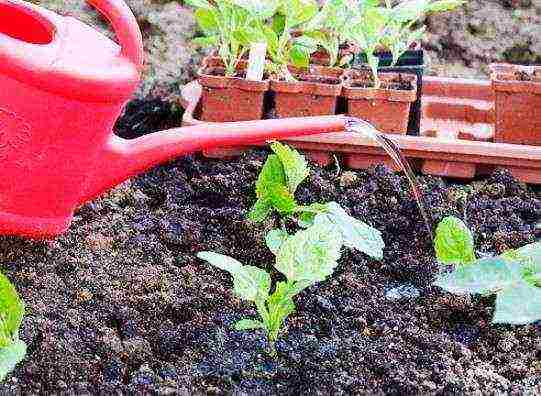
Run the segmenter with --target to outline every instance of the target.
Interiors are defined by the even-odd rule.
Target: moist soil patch
[[[336,167],[313,168],[309,180],[300,186],[297,197],[304,203],[337,200],[349,213],[381,230],[386,244],[384,260],[376,261],[359,252],[344,250],[338,269],[330,279],[303,292],[295,301],[297,306],[277,344],[278,357],[270,358],[262,331],[238,332],[231,327],[238,319],[255,316],[255,309],[233,295],[231,276],[195,258],[200,250],[212,250],[233,256],[243,262],[269,269],[273,260],[262,239],[273,224],[253,225],[245,217],[254,200],[254,183],[268,153],[263,149],[248,152],[235,162],[216,161],[193,155],[157,168],[122,185],[108,195],[79,209],[69,233],[50,243],[33,242],[11,237],[0,237],[1,268],[15,284],[28,306],[20,337],[29,345],[27,358],[0,388],[0,393],[105,393],[144,393],[337,394],[344,393],[391,394],[431,393],[534,394],[541,390],[541,346],[539,325],[519,326],[489,325],[495,299],[447,294],[430,285],[437,270],[430,241],[405,178],[381,166],[365,171],[337,171]],[[421,189],[435,223],[448,214],[465,217],[475,234],[479,254],[490,255],[534,241],[541,212],[540,191],[516,182],[508,173],[498,171],[487,179],[460,186],[434,177],[421,177]],[[161,126],[170,115],[155,123]]]

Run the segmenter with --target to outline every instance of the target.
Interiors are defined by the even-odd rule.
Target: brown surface
[[[396,134],[406,134],[408,125],[411,103],[416,100],[416,75],[403,75],[395,73],[381,73],[382,88],[375,89],[368,86],[373,83],[370,76],[364,73],[353,72],[348,74],[344,82],[343,95],[346,99],[346,114],[371,122],[381,132]]]
[[[496,142],[536,145],[541,145],[541,66],[529,69],[520,66],[492,64],[492,83],[495,94],[495,107],[496,115],[495,138]],[[530,81],[521,74],[523,73],[531,77]]]

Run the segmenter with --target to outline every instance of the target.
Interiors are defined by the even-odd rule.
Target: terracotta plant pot
[[[350,71],[344,82],[343,95],[346,99],[346,113],[351,116],[360,118],[371,123],[379,130],[386,133],[401,134],[407,134],[411,104],[416,100],[417,94],[416,75],[392,73],[381,73],[380,78],[382,83],[380,88],[374,88],[372,77],[368,72]]]
[[[201,115],[201,119],[205,121],[219,122],[238,121],[256,120],[262,118],[265,92],[268,90],[269,84],[268,80],[260,81],[252,81],[244,79],[245,69],[242,63],[239,65],[236,76],[230,77],[224,77],[225,68],[218,58],[211,57],[205,60],[199,74],[198,80],[202,87]]]
[[[329,115],[336,113],[337,100],[342,90],[342,83],[341,76],[343,73],[342,69],[329,68],[321,67],[312,67],[310,71],[305,73],[299,73],[295,70],[293,74],[297,81],[270,80],[270,88],[274,96],[274,106],[275,116],[279,118],[308,116]]]
[[[495,96],[495,142],[535,145],[541,145],[541,66],[525,66],[501,64],[492,64],[491,69],[492,86]]]

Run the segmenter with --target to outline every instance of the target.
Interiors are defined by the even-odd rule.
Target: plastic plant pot
[[[405,74],[412,74],[416,76],[417,80],[417,96],[416,101],[411,105],[408,127],[408,134],[418,136],[420,131],[421,111],[421,103],[422,81],[425,69],[424,51],[420,49],[406,51],[399,59],[395,66],[391,66],[392,62],[392,54],[389,52],[380,52],[376,54],[379,59],[379,71],[384,72],[395,72]],[[360,53],[355,56],[353,63],[354,67],[366,67],[366,57],[364,53]]]
[[[346,111],[347,115],[360,118],[370,122],[379,130],[386,133],[406,135],[407,131],[411,104],[416,101],[416,76],[408,74],[390,73],[380,73],[381,88],[374,88],[372,76],[369,72],[351,70],[344,81],[343,94],[346,100]]]
[[[534,145],[541,145],[541,66],[525,66],[505,64],[494,64],[490,66],[491,72],[492,87],[495,95],[495,142]]]
[[[292,70],[296,81],[270,80],[270,87],[273,94],[274,108],[274,116],[278,118],[311,116],[335,114],[339,95],[342,90],[342,82],[341,77],[343,73],[342,69],[334,68],[321,67],[313,66],[308,72],[300,73],[296,70]]]
[[[223,65],[218,58],[212,57],[205,60],[199,74],[198,80],[202,87],[201,115],[201,119],[205,121],[216,122],[244,121],[261,119],[263,115],[264,96],[269,86],[269,80],[259,81],[252,81],[244,79],[245,68],[242,62],[237,69],[237,74],[232,77],[226,77]]]

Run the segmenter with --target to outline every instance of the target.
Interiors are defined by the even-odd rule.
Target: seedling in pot
[[[204,0],[186,0],[186,4],[196,7],[195,18],[204,35],[193,39],[193,44],[206,48],[217,48],[217,52],[224,65],[226,76],[232,76],[236,74],[239,62],[247,51],[252,43],[266,40],[260,31],[254,27],[259,25],[261,21],[272,16],[276,8],[264,2],[259,3],[241,0],[215,0],[211,2]]]
[[[336,202],[322,203],[316,203],[309,205],[300,205],[296,200],[294,195],[298,187],[309,175],[309,170],[306,161],[302,155],[294,149],[275,141],[270,148],[275,152],[269,156],[261,171],[256,184],[256,191],[257,201],[248,216],[253,222],[262,222],[273,213],[277,213],[284,219],[291,219],[301,227],[308,228],[322,221],[328,221],[335,225],[342,236],[342,240],[346,246],[357,249],[377,259],[381,259],[383,255],[384,242],[378,230],[347,214],[345,210]],[[285,233],[285,227],[280,232]]]
[[[289,69],[289,65],[291,64],[299,68],[307,69],[309,66],[311,53],[316,52],[318,44],[316,40],[310,37],[304,35],[296,36],[294,32],[312,19],[318,11],[318,6],[316,2],[312,0],[279,0],[278,3],[277,13],[273,16],[271,27],[267,26],[261,27],[266,38],[270,62],[269,66],[271,73],[287,81],[294,81],[295,79]]]
[[[26,345],[23,341],[19,339],[19,329],[21,325],[24,313],[24,303],[23,303],[14,287],[6,276],[0,273],[0,383],[4,381],[6,377],[26,356]]]
[[[200,252],[198,257],[209,262],[210,264],[228,272],[233,276],[234,290],[235,294],[245,300],[255,303],[259,317],[255,319],[242,319],[235,324],[235,329],[240,330],[265,329],[271,348],[271,354],[276,355],[274,344],[283,326],[286,319],[295,309],[293,298],[307,288],[319,282],[323,281],[333,273],[340,255],[340,249],[343,242],[340,233],[330,221],[323,221],[305,230],[302,230],[291,236],[282,235],[279,239],[272,241],[270,247],[276,255],[275,268],[286,277],[286,281],[275,282],[273,287],[270,274],[260,268],[250,265],[245,265],[230,257],[211,252]]]
[[[379,1],[366,1],[362,22],[352,28],[351,36],[353,41],[358,44],[365,54],[368,64],[373,76],[375,88],[379,88],[381,84],[378,74],[379,59],[376,53],[382,49],[388,49],[392,54],[393,59],[392,66],[396,65],[400,57],[411,47],[412,43],[419,41],[424,36],[425,30],[424,26],[414,29],[414,25],[427,14],[452,10],[465,3],[465,0],[411,0],[400,3],[393,7],[390,0],[385,0],[385,6],[378,6]]]
[[[362,23],[362,11],[365,3],[370,3],[370,1],[346,0],[327,0],[323,5],[317,14],[306,26],[305,36],[315,39],[318,45],[326,51],[329,56],[328,66],[343,66],[351,62],[352,54],[345,54],[341,56],[340,51],[341,45],[345,45],[352,41],[354,36],[352,29],[356,26]]]
[[[541,320],[541,243],[534,243],[515,250],[508,251],[497,257],[479,259],[475,257],[472,233],[460,219],[453,217],[443,219],[436,230],[435,247],[437,258],[441,263],[454,265],[454,270],[450,272],[441,272],[434,284],[449,292],[457,294],[476,294],[487,295],[496,294],[496,304],[492,323],[527,324]]]

